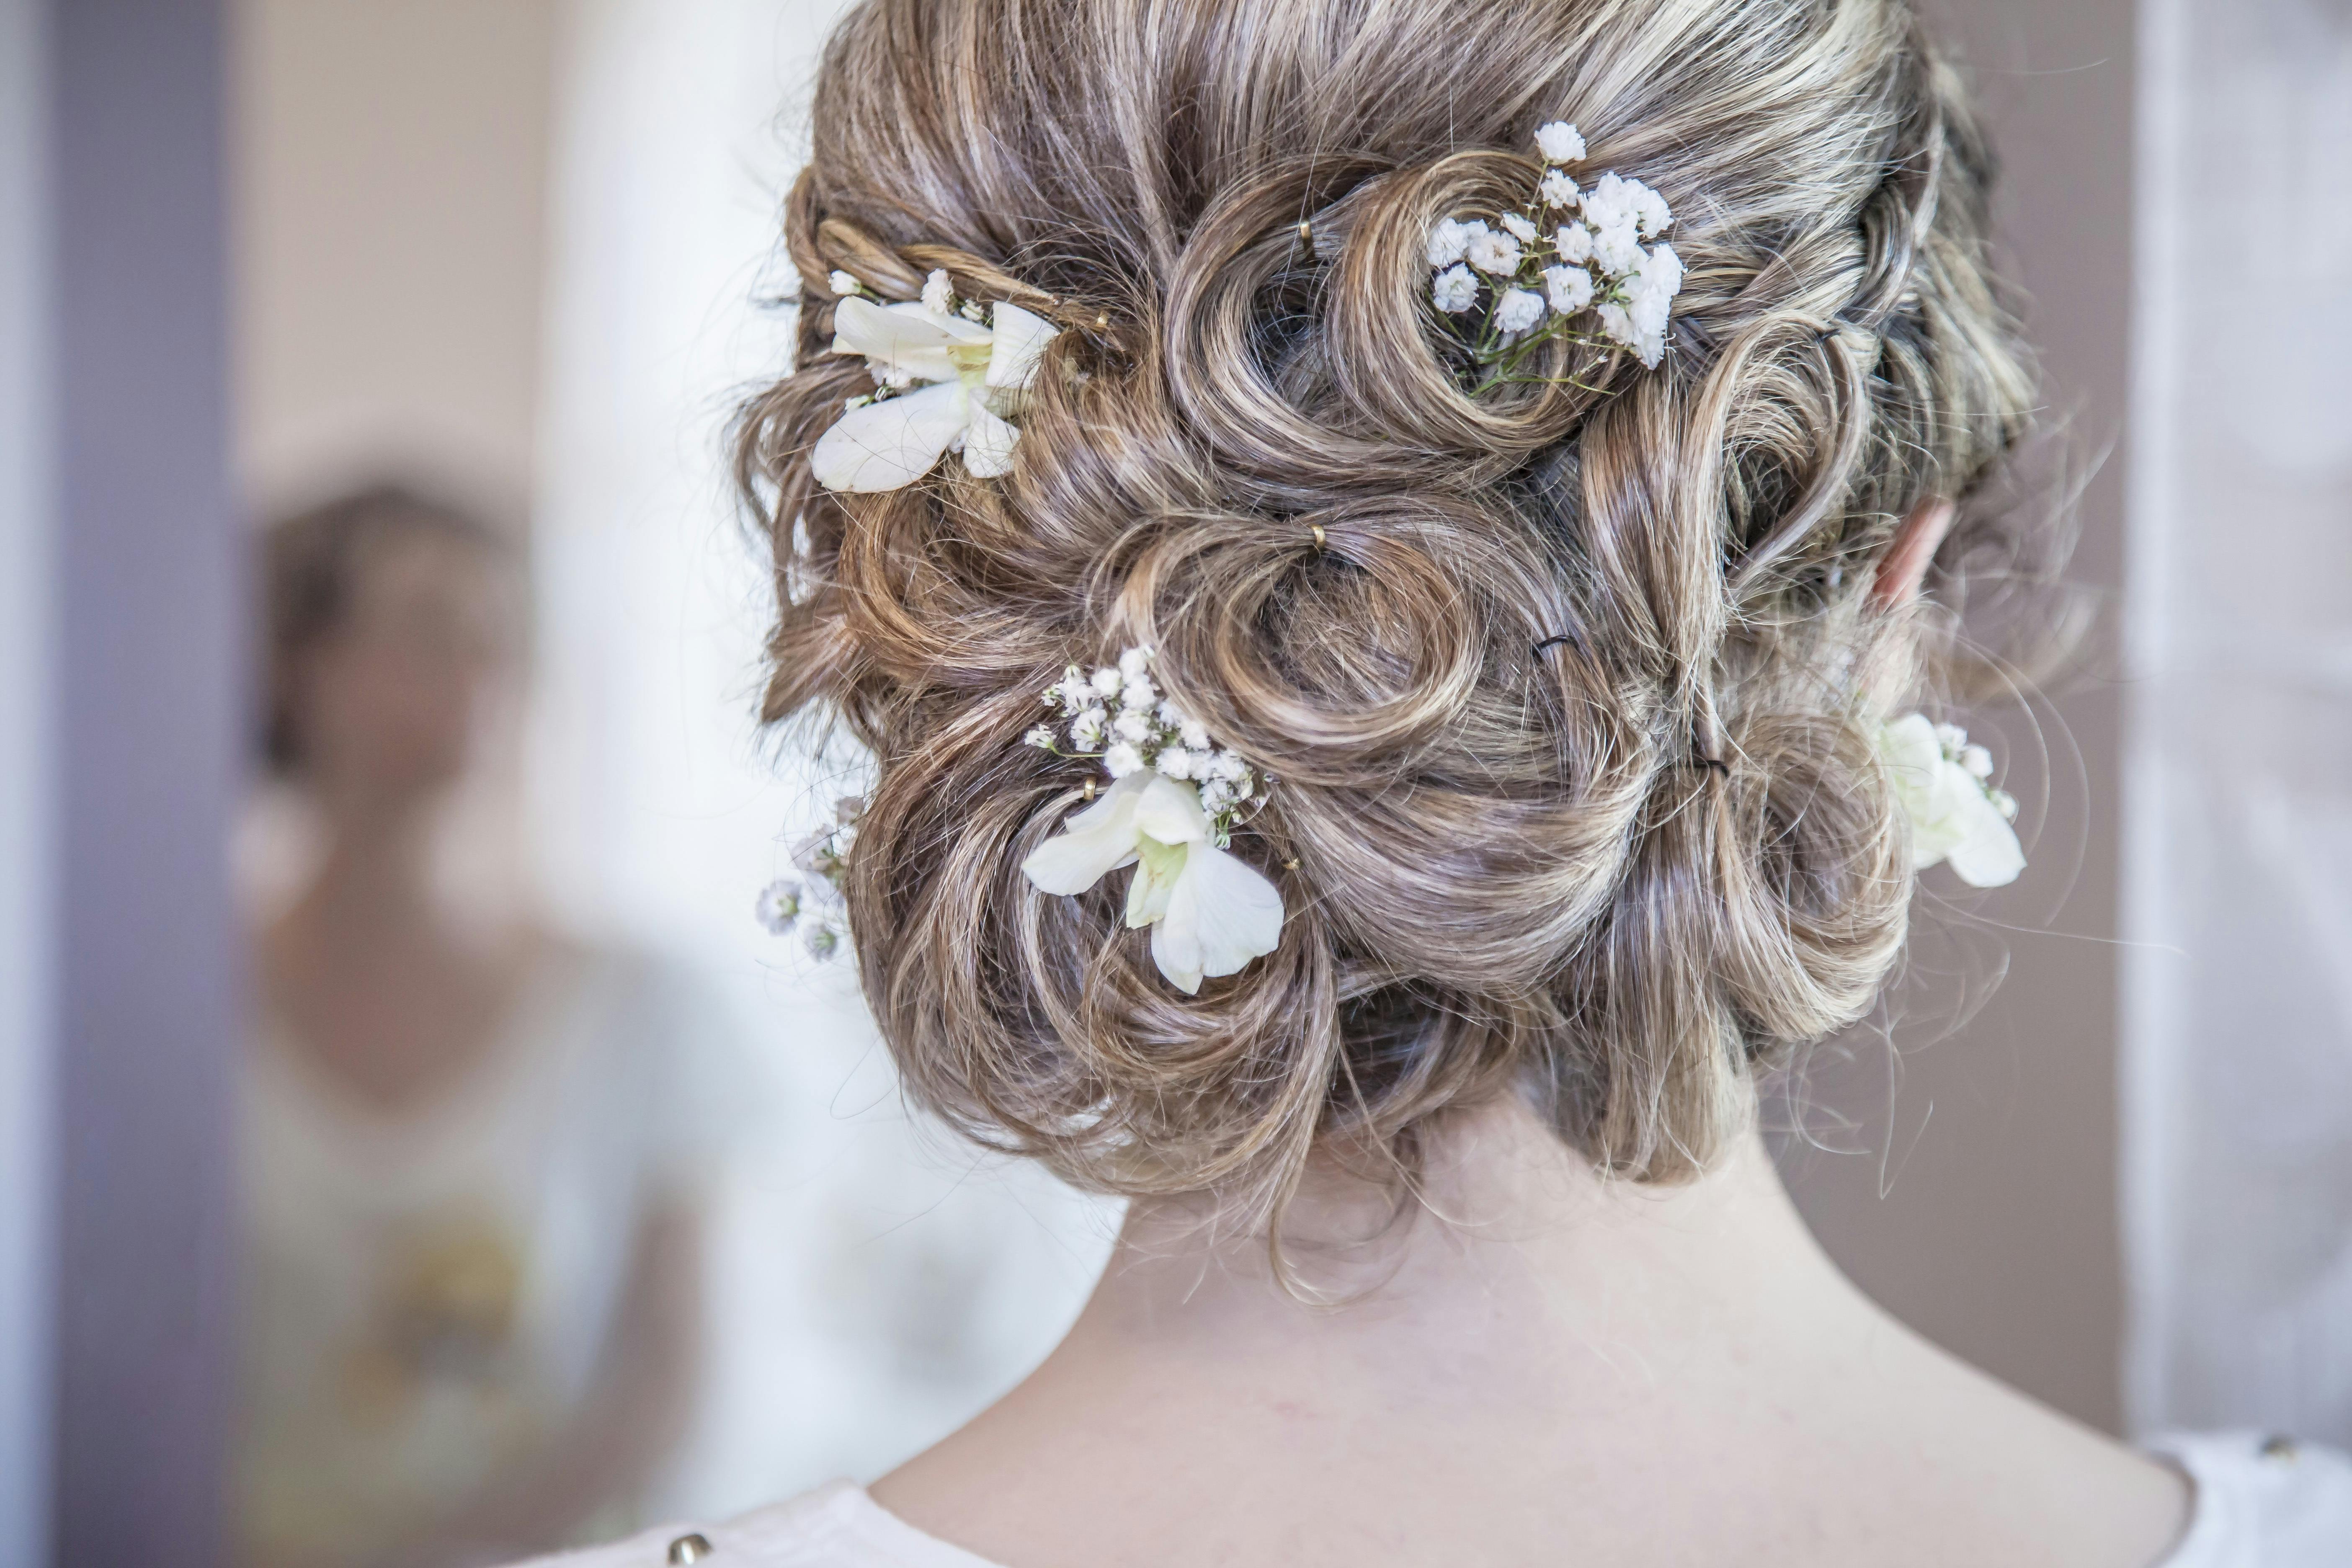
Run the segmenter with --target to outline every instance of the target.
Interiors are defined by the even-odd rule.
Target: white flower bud
[[[1527,331],[1540,322],[1546,312],[1545,301],[1540,295],[1527,289],[1512,289],[1504,291],[1499,298],[1495,319],[1496,326],[1504,332],[1512,333]]]
[[[1556,266],[1544,269],[1548,298],[1553,310],[1563,315],[1574,314],[1590,307],[1594,292],[1591,273],[1581,267]]]
[[[1503,214],[1499,220],[1505,229],[1523,244],[1532,244],[1536,242],[1539,232],[1533,223],[1518,214]]]
[[[1144,764],[1140,751],[1132,744],[1122,742],[1110,747],[1103,759],[1105,769],[1115,781],[1140,769]]]
[[[1537,145],[1547,162],[1556,164],[1580,162],[1587,156],[1586,143],[1573,124],[1563,121],[1552,121],[1540,126],[1536,132]]]
[[[1032,747],[1050,750],[1055,742],[1053,731],[1048,727],[1039,726],[1026,731],[1024,736],[1024,743]]]
[[[1507,276],[1517,271],[1521,262],[1522,255],[1519,242],[1508,235],[1488,231],[1475,236],[1465,248],[1465,258],[1470,266],[1495,276]]]
[[[863,289],[858,279],[845,270],[835,269],[829,274],[829,290],[837,297],[849,297],[862,294]]]
[[[1960,764],[1973,777],[1980,781],[1990,779],[1994,771],[1994,761],[1989,750],[1980,744],[1970,743],[1961,749],[1959,759]]]
[[[1173,779],[1187,779],[1192,777],[1194,758],[1182,746],[1169,746],[1163,748],[1158,755],[1155,764],[1159,772]]]
[[[1095,692],[1107,699],[1117,695],[1121,689],[1125,679],[1117,668],[1106,666],[1097,668],[1091,676],[1091,685]]]
[[[1152,728],[1148,713],[1139,710],[1126,710],[1121,712],[1112,724],[1112,731],[1123,741],[1139,745],[1152,737]]]
[[[1487,231],[1484,222],[1473,221],[1466,224],[1448,217],[1433,227],[1425,250],[1426,259],[1432,268],[1442,268],[1461,261],[1471,239]]]
[[[1574,206],[1580,197],[1580,189],[1576,182],[1562,170],[1553,169],[1547,173],[1538,188],[1539,196],[1549,206],[1565,210]]]
[[[926,310],[943,316],[950,313],[952,301],[952,287],[947,272],[943,269],[932,269],[929,274],[921,293],[921,302]]]
[[[798,882],[792,879],[780,879],[762,889],[754,907],[759,922],[772,934],[782,935],[792,929],[801,911]]]
[[[1460,313],[1472,308],[1477,300],[1478,282],[1466,266],[1457,264],[1439,274],[1433,281],[1433,299],[1438,309],[1450,313]]]
[[[1130,647],[1123,652],[1118,660],[1118,669],[1123,678],[1129,681],[1139,679],[1145,676],[1150,658],[1150,650],[1144,647]]]

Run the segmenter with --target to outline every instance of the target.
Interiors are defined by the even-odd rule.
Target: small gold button
[[[691,1532],[670,1541],[667,1550],[667,1563],[672,1565],[693,1564],[713,1555],[715,1551],[706,1537],[698,1532]]]

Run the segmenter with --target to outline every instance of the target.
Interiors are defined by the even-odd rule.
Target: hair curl
[[[1914,640],[1869,595],[1873,567],[1916,504],[1975,493],[2025,431],[2033,378],[1985,255],[1990,160],[1957,84],[1903,0],[1565,0],[1507,5],[1486,0],[866,0],[833,35],[815,94],[814,157],[789,198],[784,238],[803,279],[799,366],[741,411],[738,473],[774,543],[779,602],[765,717],[836,711],[878,763],[847,887],[863,984],[913,1094],[969,1133],[1098,1190],[1213,1194],[1264,1220],[1324,1149],[1407,1183],[1438,1115],[1517,1089],[1605,1169],[1655,1182],[1701,1170],[1750,1111],[1753,1072],[1864,1015],[1900,949],[1913,876],[1874,752],[1869,669],[1910,658]],[[1278,952],[1188,999],[1160,981],[1109,886],[1076,899],[1040,897],[1017,869],[1073,800],[1070,767],[1019,742],[1064,665],[1149,643],[1163,689],[1279,784],[1234,847],[1282,886],[1288,915]],[[1638,175],[1669,199],[1687,273],[1664,365],[1580,364],[1577,381],[1466,395],[1458,347],[1428,307],[1424,236],[1440,216],[1518,206],[1538,178],[1531,132],[1555,117],[1582,128],[1594,166]],[[952,462],[901,491],[846,496],[812,486],[811,447],[867,377],[858,360],[828,356],[836,268],[887,298],[911,298],[935,267],[967,298],[1013,300],[1056,321],[1009,478],[979,481]]]

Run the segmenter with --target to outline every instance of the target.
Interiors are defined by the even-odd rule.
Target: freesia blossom
[[[1081,894],[1111,872],[1131,865],[1137,868],[1129,889],[1125,921],[1130,928],[1152,927],[1151,952],[1161,973],[1186,994],[1196,994],[1203,979],[1233,973],[1277,947],[1284,912],[1279,890],[1254,868],[1215,845],[1213,825],[1195,786],[1161,772],[1139,768],[1121,776],[1096,803],[1066,819],[1062,831],[1023,861],[1023,873],[1045,893],[1067,896]]]
[[[2013,881],[2026,863],[2011,821],[2016,809],[2014,800],[1988,784],[1991,759],[1954,727],[1937,726],[1916,712],[1882,727],[1877,744],[1896,803],[1909,823],[1915,871],[1947,862],[1962,881],[1978,888],[1999,887]]]
[[[1033,381],[1040,356],[1057,331],[1049,322],[1013,304],[998,301],[987,327],[936,305],[950,304],[944,272],[934,272],[922,301],[879,306],[863,298],[845,298],[836,305],[835,353],[862,355],[880,386],[911,388],[849,410],[819,439],[811,461],[815,479],[829,489],[865,492],[896,489],[922,478],[950,450],[961,450],[968,472],[984,479],[1007,473],[1019,432],[1007,417]]]

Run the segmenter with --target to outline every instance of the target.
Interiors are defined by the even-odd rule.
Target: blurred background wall
[[[237,470],[257,510],[304,499],[362,468],[423,465],[485,503],[520,518],[530,489],[540,402],[541,344],[547,264],[549,145],[553,133],[560,0],[236,0],[233,15]]]
[[[20,765],[0,768],[0,1561],[32,1563],[43,1556],[47,1480],[49,1270],[47,1267],[49,1054],[53,958],[47,921],[53,897],[48,769]],[[49,730],[50,623],[49,447],[43,387],[47,377],[46,28],[34,0],[0,0],[0,734],[19,756]]]
[[[2352,620],[2345,589],[2352,573],[2352,5],[2344,0],[2149,0],[2139,110],[2142,161],[2128,635],[2133,700],[2126,763],[2126,1189],[2133,1290],[2127,1393],[2132,1418],[2146,1425],[2269,1426],[2352,1444]],[[2211,212],[2221,192],[2270,229],[2215,276]],[[2263,300],[2267,323],[2234,321],[2224,300]]]

